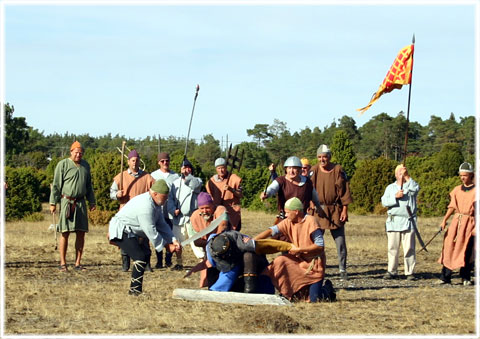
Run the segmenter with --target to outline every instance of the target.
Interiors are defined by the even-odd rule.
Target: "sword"
[[[220,223],[225,220],[228,220],[227,217],[226,211],[224,211],[219,217],[212,221],[208,227],[198,232],[189,238],[180,243],[182,247],[202,237],[203,236],[208,234],[217,228]]]
[[[426,248],[433,240],[436,236],[442,232],[442,228],[440,226],[440,228],[434,235],[421,249],[417,251],[417,254],[423,250],[427,251],[428,252],[426,249]]]
[[[412,221],[413,229],[414,227],[415,234],[420,244],[425,251],[428,252],[427,248],[426,250],[426,246],[424,243],[416,226],[415,220],[414,219],[413,214],[409,205],[407,205],[406,208],[409,215],[409,217]]]

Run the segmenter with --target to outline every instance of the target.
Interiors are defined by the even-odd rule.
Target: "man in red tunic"
[[[110,198],[114,200],[118,200],[120,204],[119,211],[129,200],[138,195],[149,191],[154,181],[151,175],[139,168],[140,156],[136,150],[131,150],[128,155],[128,168],[124,171],[116,175],[110,189]],[[129,270],[130,266],[130,257],[121,249],[122,261],[122,270],[125,272]],[[150,263],[148,260],[148,266],[146,270],[151,271]]]
[[[320,227],[324,230],[329,229],[336,245],[339,265],[340,279],[347,280],[347,251],[344,226],[348,219],[348,206],[353,200],[350,193],[348,181],[345,173],[340,165],[331,162],[331,152],[327,145],[320,145],[317,152],[318,163],[311,168],[312,174],[311,179],[318,194],[318,199],[322,208],[316,211],[320,223]]]
[[[463,285],[472,285],[471,277],[474,261],[475,217],[476,191],[474,180],[474,174],[472,165],[466,162],[461,164],[459,171],[459,175],[463,185],[456,186],[451,192],[450,195],[451,200],[446,213],[441,224],[441,228],[445,229],[447,222],[451,215],[454,215],[449,227],[444,237],[444,241],[441,255],[438,262],[443,265],[440,280],[440,284],[447,284],[451,283],[452,270],[460,268],[460,274]]]
[[[286,213],[286,218],[278,224],[268,229],[256,236],[255,240],[265,239],[274,235],[281,233],[286,241],[290,242],[294,245],[286,254],[276,257],[263,273],[270,277],[274,285],[282,295],[289,299],[309,300],[313,302],[321,300],[328,300],[333,301],[336,297],[331,283],[328,279],[323,283],[326,261],[322,231],[315,216],[305,215],[303,211],[304,207],[300,199],[294,197],[286,201],[284,208]]]
[[[241,183],[242,179],[238,175],[228,172],[226,160],[222,158],[218,158],[215,162],[215,166],[217,174],[211,177],[207,183],[206,188],[207,192],[212,196],[215,205],[219,206],[220,205],[225,206],[228,214],[229,220],[233,230],[241,231],[241,205],[240,200],[243,196]]]

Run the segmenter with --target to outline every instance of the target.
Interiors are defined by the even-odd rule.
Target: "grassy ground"
[[[57,270],[58,260],[53,231],[47,231],[52,219],[47,215],[44,222],[14,222],[5,224],[5,265],[4,269],[5,299],[5,313],[4,334],[9,335],[83,335],[146,334],[157,335],[180,334],[263,334],[330,335],[474,335],[476,330],[476,286],[463,287],[457,274],[451,286],[437,286],[436,281],[441,267],[437,262],[443,237],[439,236],[430,244],[428,253],[423,252],[418,255],[416,271],[420,279],[416,281],[399,280],[385,281],[381,278],[386,271],[386,237],[384,231],[384,217],[351,216],[346,228],[348,253],[349,281],[339,281],[335,245],[328,231],[326,235],[327,275],[337,289],[337,303],[295,303],[293,307],[236,305],[178,300],[171,297],[175,288],[198,288],[198,275],[183,279],[184,272],[161,269],[144,275],[144,294],[139,297],[127,296],[130,274],[120,271],[120,252],[106,241],[106,226],[93,226],[87,235],[83,264],[87,267],[87,271],[61,273]],[[243,233],[255,235],[273,223],[273,216],[258,212],[243,211]],[[439,218],[420,218],[419,229],[426,241],[438,230]],[[188,247],[184,253],[184,264],[191,266],[198,262]],[[67,260],[73,265],[73,244],[75,238],[73,234]]]

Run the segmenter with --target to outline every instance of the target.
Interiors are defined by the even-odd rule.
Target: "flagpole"
[[[407,111],[406,124],[405,138],[404,145],[404,151],[403,166],[407,165],[406,164],[407,152],[408,137],[409,119],[410,108],[411,92],[411,91],[413,79],[413,75],[414,57],[414,50],[413,48],[412,55],[412,65],[410,75],[410,81],[408,97]],[[413,34],[412,41],[412,45],[415,45],[415,34]]]

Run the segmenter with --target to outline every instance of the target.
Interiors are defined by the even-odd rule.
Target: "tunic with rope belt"
[[[264,272],[271,278],[272,282],[282,295],[289,299],[297,292],[305,287],[322,280],[324,276],[326,261],[325,253],[322,247],[320,254],[315,256],[302,256],[298,257],[290,254],[281,255],[274,259]],[[288,219],[282,220],[277,226],[280,232],[287,237],[289,242],[293,243],[296,247],[303,248],[314,244],[312,237],[313,233],[320,228],[318,222],[315,217],[308,215],[298,223],[294,223]]]
[[[448,207],[455,209],[455,213],[444,237],[444,241],[441,255],[438,262],[451,270],[465,266],[467,260],[473,260],[473,258],[465,258],[466,247],[471,237],[475,235],[475,214],[476,192],[476,187],[467,191],[462,190],[462,184],[454,188],[450,194],[451,201]]]

